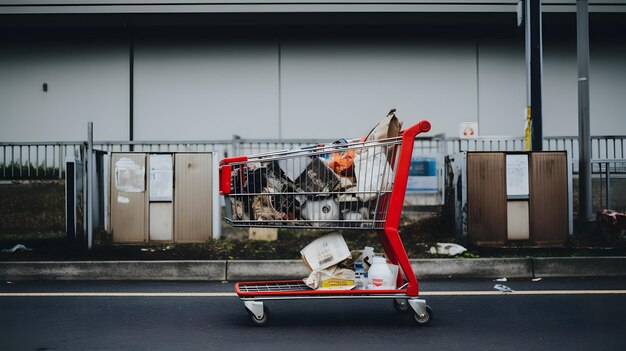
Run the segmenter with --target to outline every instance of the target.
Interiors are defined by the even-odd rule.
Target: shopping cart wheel
[[[253,325],[258,326],[267,326],[269,322],[270,315],[270,311],[268,307],[267,306],[263,306],[263,314],[259,319],[259,317],[249,310],[248,311],[250,319]]]
[[[413,313],[413,318],[415,323],[419,326],[424,326],[429,325],[433,318],[433,313],[431,308],[429,307],[431,306],[426,306],[425,309],[425,313],[422,317],[416,312]]]
[[[396,311],[400,313],[405,313],[411,311],[412,311],[408,302],[407,299],[393,299],[393,306]]]

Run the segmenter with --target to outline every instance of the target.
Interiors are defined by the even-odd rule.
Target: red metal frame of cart
[[[260,282],[242,282],[236,283],[235,288],[237,294],[244,302],[251,301],[294,298],[392,298],[408,307],[407,300],[417,314],[416,321],[427,312],[432,313],[423,300],[416,299],[419,295],[418,282],[411,266],[398,230],[407,184],[415,138],[418,134],[428,132],[432,126],[428,120],[423,120],[418,123],[402,131],[400,138],[399,149],[394,155],[397,159],[394,170],[395,174],[382,230],[378,230],[378,236],[390,262],[400,267],[397,279],[396,289],[388,290],[359,290],[311,289],[305,286],[301,280],[266,281]],[[231,175],[233,165],[248,161],[247,155],[223,159],[220,163],[220,194],[227,196],[232,192]],[[256,309],[247,303],[247,307],[254,316]],[[260,307],[256,306],[257,316],[263,316],[263,312],[257,312]]]

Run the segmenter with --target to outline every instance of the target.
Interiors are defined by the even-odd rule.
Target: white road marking
[[[155,293],[147,292],[31,292],[24,292],[22,293],[0,293],[0,297],[236,297],[236,293],[207,293],[185,292],[178,293],[170,292],[153,292]]]
[[[611,294],[626,294],[626,290],[540,290],[518,291],[513,291],[509,292],[493,291],[449,291],[427,292],[421,292],[419,296],[483,296],[506,295],[588,295]]]
[[[222,292],[217,292],[213,293],[207,292],[7,292],[0,293],[0,297],[237,297],[236,293]],[[626,290],[530,290],[528,291],[514,291],[510,292],[490,291],[431,291],[421,292],[419,296],[490,296],[513,295],[596,295],[619,294],[626,294]]]

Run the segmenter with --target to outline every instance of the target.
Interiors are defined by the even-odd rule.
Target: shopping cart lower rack
[[[226,219],[232,226],[310,229],[327,229],[376,230],[389,262],[399,266],[395,289],[381,290],[356,290],[312,289],[301,280],[246,282],[236,283],[235,289],[250,314],[251,321],[257,325],[265,325],[269,318],[268,308],[262,302],[269,300],[312,299],[391,299],[396,310],[413,313],[413,320],[419,325],[429,324],[433,317],[433,312],[423,299],[419,298],[418,281],[414,274],[398,231],[399,222],[405,195],[415,136],[430,129],[430,123],[424,120],[400,132],[400,136],[379,140],[343,140],[331,144],[223,159],[220,164],[220,193],[225,197]]]

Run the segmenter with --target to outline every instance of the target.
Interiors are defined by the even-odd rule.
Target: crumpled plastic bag
[[[387,161],[387,158],[383,152],[374,152],[374,150],[368,150],[355,156],[354,160],[354,164],[356,180],[356,187],[350,188],[349,191],[356,191],[356,197],[360,200],[364,202],[375,199],[378,195],[379,191],[383,192],[391,190],[392,182],[392,171]]]
[[[17,251],[23,250],[25,251],[29,251],[31,250],[21,244],[17,244],[10,249],[3,249],[2,252],[9,253],[13,253]]]
[[[432,254],[446,255],[453,256],[460,254],[468,250],[460,245],[453,243],[437,243],[435,248],[434,246],[430,248],[429,252]]]
[[[352,168],[355,155],[355,150],[348,150],[346,151],[331,153],[332,162],[331,160],[328,164],[328,167],[332,169],[335,173],[343,177],[350,177],[350,172],[348,171]]]
[[[502,292],[513,292],[514,290],[507,286],[499,284],[495,284],[497,285],[494,285],[494,289],[498,290]]]
[[[269,195],[256,195],[253,201],[252,208],[254,215],[254,219],[259,220],[281,220],[286,218],[285,214],[280,212],[273,208],[270,197]]]
[[[306,285],[313,289],[329,289],[348,290],[354,288],[354,270],[339,267],[338,264],[324,269],[313,271],[307,278],[303,279]]]

